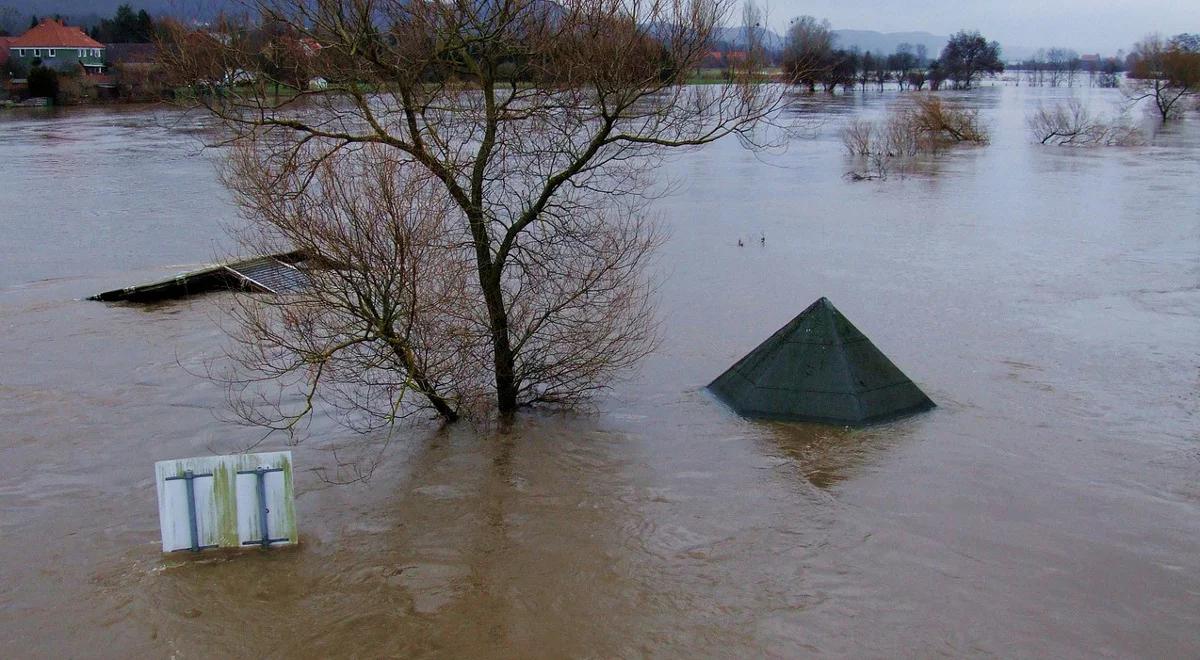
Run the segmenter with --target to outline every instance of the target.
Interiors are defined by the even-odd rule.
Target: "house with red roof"
[[[8,58],[24,62],[26,68],[39,62],[42,66],[64,71],[82,68],[87,73],[100,73],[104,70],[105,46],[90,37],[79,27],[65,25],[60,19],[47,18],[18,37],[9,39],[7,46]]]

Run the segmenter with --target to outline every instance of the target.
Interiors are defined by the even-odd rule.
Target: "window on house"
[[[48,49],[48,57],[56,57],[56,49]]]
[[[41,55],[41,50],[39,49],[33,49],[33,56],[36,57],[40,57]]]

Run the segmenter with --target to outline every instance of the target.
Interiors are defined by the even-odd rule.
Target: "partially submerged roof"
[[[307,259],[303,252],[292,252],[257,257],[212,265],[199,269],[182,273],[164,280],[105,292],[91,296],[89,300],[107,301],[152,302],[219,290],[242,290],[262,293],[285,294],[302,290],[309,285],[308,276],[296,266]]]
[[[936,405],[823,296],[708,385],[711,390],[743,416],[785,420],[822,422],[852,425],[870,424],[930,409]]]

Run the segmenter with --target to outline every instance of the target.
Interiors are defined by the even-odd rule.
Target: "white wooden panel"
[[[167,479],[182,476],[190,469],[194,474],[209,474],[214,476],[193,478],[199,546],[241,547],[244,541],[261,541],[260,508],[256,474],[239,474],[261,467],[278,470],[264,474],[268,508],[268,525],[271,538],[288,539],[275,545],[297,542],[296,523],[292,485],[291,452],[284,452],[215,456],[161,461],[155,464],[163,551],[167,552],[191,548],[191,538],[185,479]]]
[[[238,533],[240,543],[261,542],[263,536],[260,519],[260,506],[258,488],[258,478],[256,474],[237,474],[237,487]],[[291,535],[287,525],[287,506],[288,494],[285,489],[285,474],[281,471],[264,473],[264,485],[267,498],[269,538],[286,539]]]
[[[259,521],[257,487],[257,476],[253,474],[238,474],[236,487],[237,503],[238,538],[240,544],[261,539],[259,531]]]
[[[163,551],[167,552],[181,549],[190,548],[190,528],[188,508],[186,497],[186,483],[182,480],[164,481],[163,494],[160,498],[160,519]]]

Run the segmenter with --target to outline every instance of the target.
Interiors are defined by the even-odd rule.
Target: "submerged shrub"
[[[1112,120],[1090,112],[1084,104],[1077,99],[1071,99],[1067,104],[1059,103],[1050,108],[1042,106],[1027,118],[1027,124],[1034,139],[1045,145],[1070,146],[1135,146],[1142,143],[1141,133],[1123,117]]]
[[[953,104],[944,103],[938,96],[925,95],[894,107],[883,122],[852,121],[842,131],[843,144],[850,155],[864,158],[870,173],[853,173],[856,179],[885,178],[889,170],[922,153],[932,153],[952,145],[962,143],[985,145],[990,141],[987,131],[980,123],[977,110],[969,110]]]
[[[926,144],[926,149],[931,150],[950,144],[965,142],[982,145],[988,144],[990,139],[986,129],[979,123],[978,110],[968,110],[956,105],[944,103],[940,97],[930,95],[916,99],[914,105],[904,111],[907,115],[907,121]]]
[[[871,152],[874,135],[874,124],[864,120],[853,120],[842,131],[843,144],[850,156],[866,156]]]

